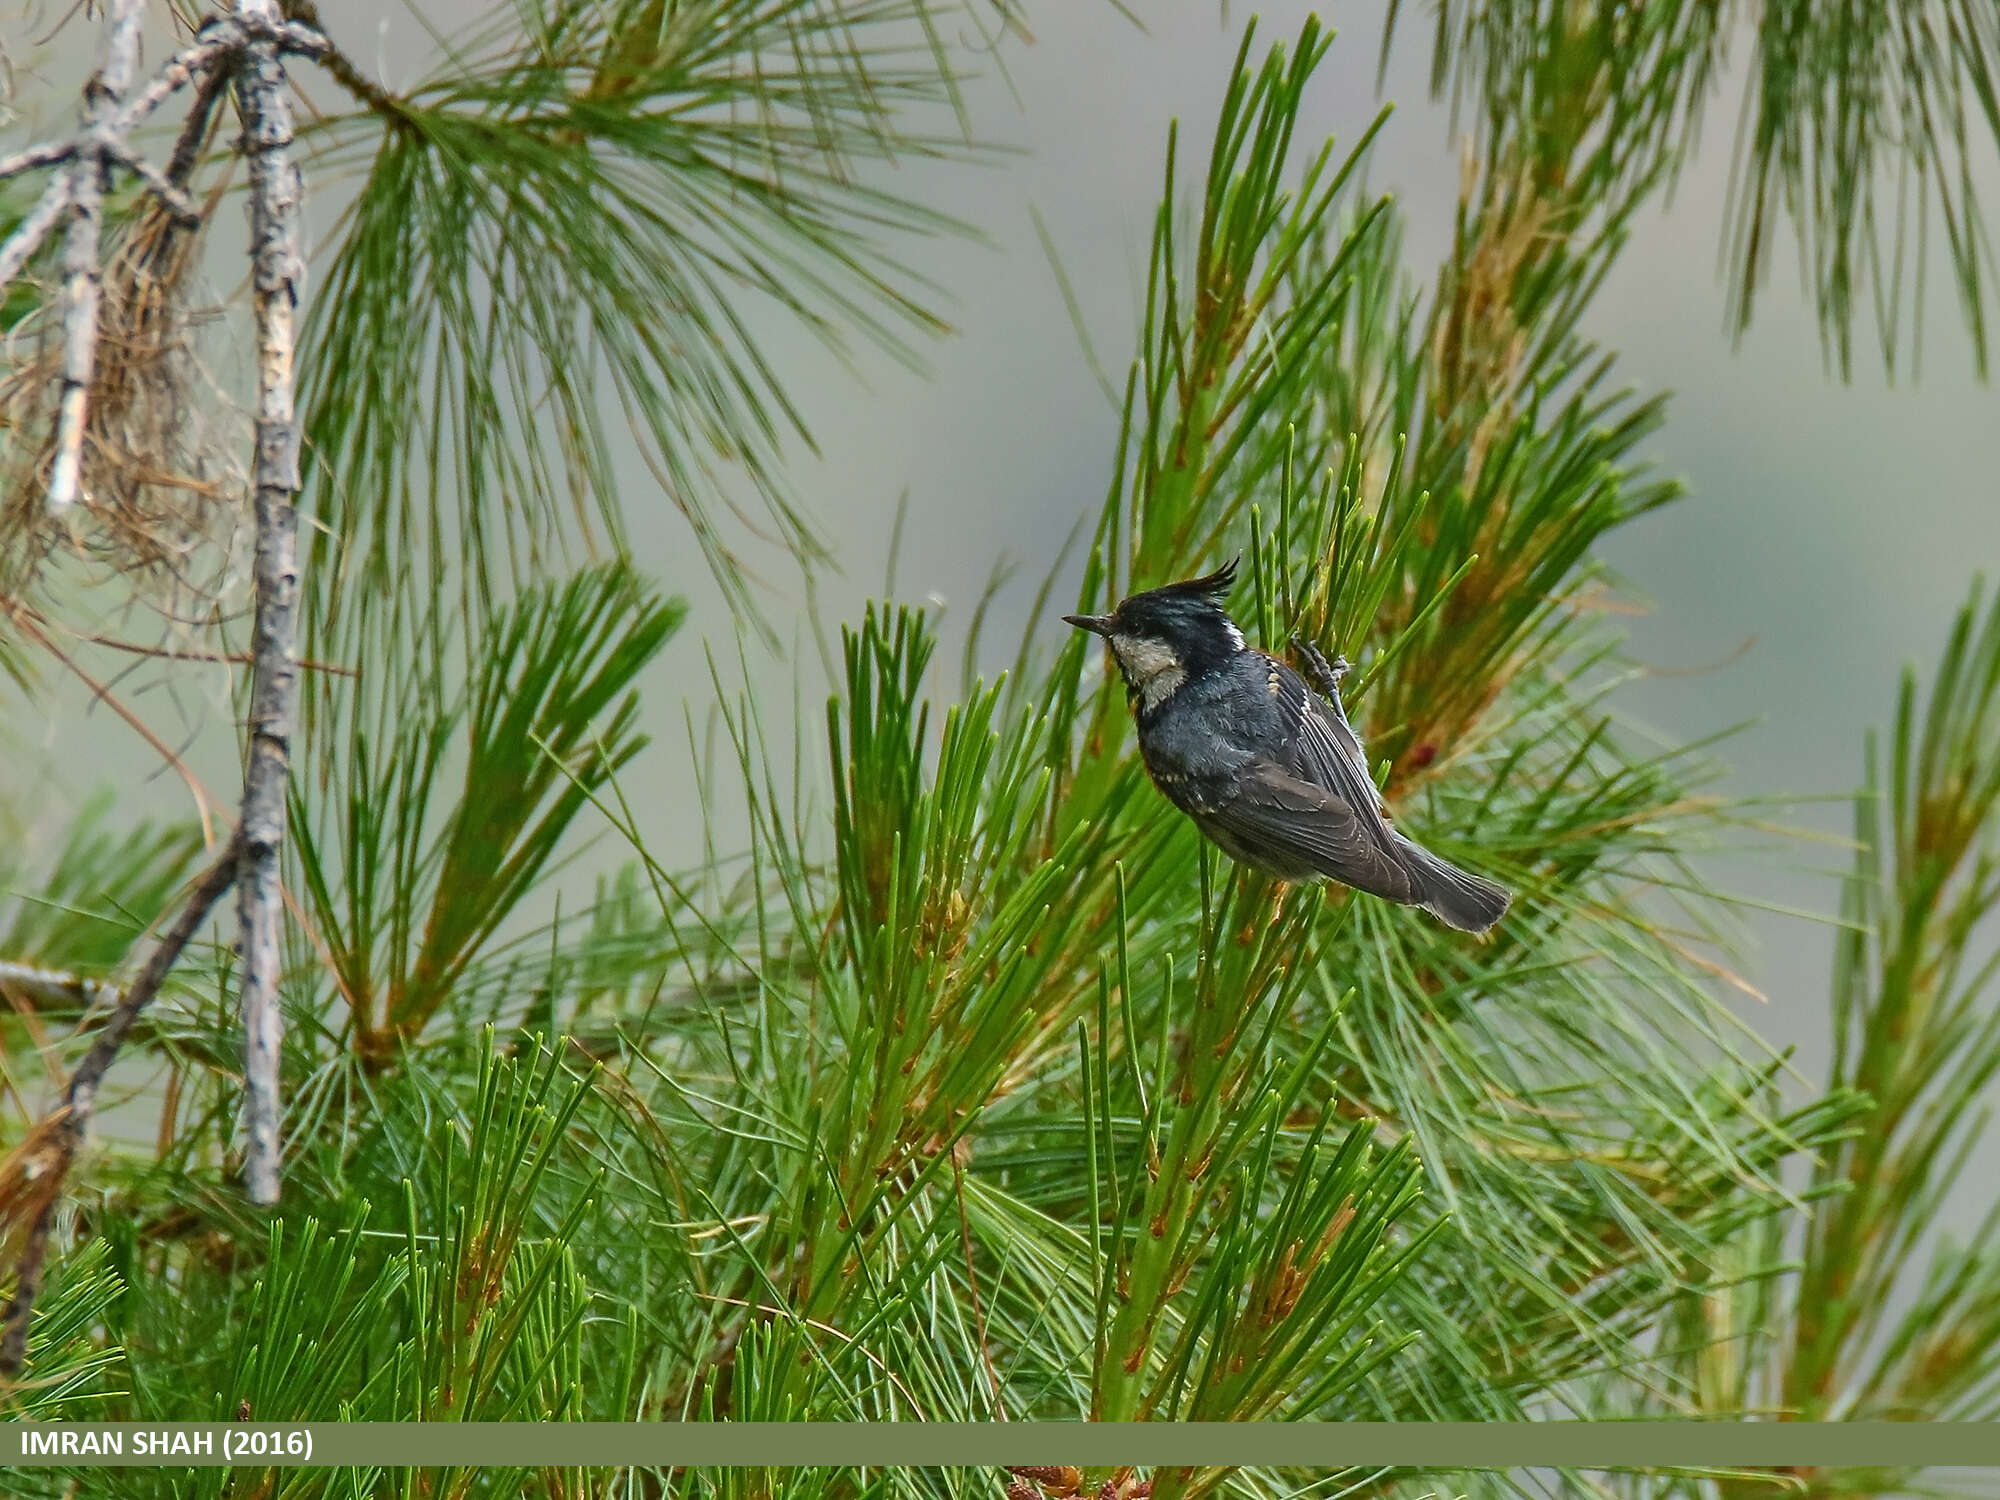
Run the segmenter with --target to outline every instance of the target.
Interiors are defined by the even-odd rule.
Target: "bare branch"
[[[48,186],[34,208],[23,219],[15,231],[0,248],[0,291],[4,291],[39,248],[70,202],[70,176],[65,172]]]
[[[62,1183],[86,1134],[99,1087],[138,1014],[156,996],[170,970],[237,875],[238,843],[233,838],[221,857],[212,864],[197,883],[177,920],[152,951],[144,968],[120,999],[70,1080],[63,1105],[44,1119],[0,1169],[0,1177],[29,1183],[38,1207],[17,1265],[15,1289],[0,1323],[0,1374],[18,1373],[25,1357],[28,1324],[41,1287],[47,1244]]]
[[[99,258],[102,223],[102,187],[101,160],[74,161],[68,169],[69,222],[64,241],[61,303],[64,343],[56,448],[50,471],[46,503],[51,514],[61,514],[79,499],[83,439],[88,407],[88,393],[93,372],[102,280]]]
[[[95,351],[102,282],[100,251],[103,188],[119,145],[111,126],[134,79],[143,7],[142,0],[113,0],[98,75],[86,89],[85,124],[81,138],[65,169],[70,219],[64,242],[61,306],[64,331],[64,352],[55,455],[50,470],[47,504],[51,514],[60,514],[80,498],[82,450]]]
[[[143,0],[114,0],[100,68],[86,92],[85,122],[76,137],[40,143],[0,160],[0,181],[53,165],[64,167],[0,249],[0,292],[17,277],[67,211],[72,214],[64,257],[63,317],[66,341],[59,437],[48,502],[52,512],[64,509],[77,498],[89,370],[94,346],[98,280],[84,263],[96,267],[103,187],[112,164],[130,170],[185,223],[199,222],[198,210],[182,190],[218,90],[219,69],[253,44],[279,55],[300,55],[332,68],[343,83],[376,108],[396,113],[395,101],[366,78],[315,28],[279,18],[275,8],[250,0],[235,16],[215,19],[127,102],[133,80]],[[153,168],[128,143],[133,130],[170,97],[200,75],[208,79],[166,172]]]
[[[277,990],[282,903],[279,858],[284,838],[290,743],[297,712],[297,517],[293,499],[299,487],[300,434],[294,403],[295,316],[303,277],[299,224],[302,183],[292,156],[293,125],[278,42],[259,38],[254,28],[278,24],[276,0],[237,0],[236,17],[253,36],[239,65],[236,84],[250,184],[253,273],[259,385],[255,441],[256,603],[252,640],[253,678],[240,837],[239,906],[243,968],[241,1003],[245,1052],[246,1186],[253,1200],[267,1205],[278,1199],[280,1015]]]
[[[201,221],[200,211],[186,193],[163,173],[132,151],[122,146],[113,146],[106,149],[109,156],[137,176],[150,192],[187,228],[197,227]]]
[[[0,290],[11,284],[76,197],[75,175],[100,148],[109,151],[113,159],[151,181],[128,142],[133,130],[178,90],[234,58],[245,44],[245,29],[232,20],[220,20],[203,29],[195,42],[175,55],[144,88],[122,103],[136,59],[136,20],[131,31],[122,29],[129,13],[135,18],[141,9],[138,0],[120,0],[107,33],[105,61],[91,87],[84,127],[70,140],[39,143],[0,161],[0,181],[53,164],[66,166],[0,250]],[[321,59],[333,50],[323,38],[295,24],[254,28],[261,35],[275,39],[282,50]],[[114,65],[113,50],[129,45],[122,69]],[[178,185],[180,180],[171,169],[165,179]]]
[[[184,189],[192,178],[196,164],[210,134],[216,104],[229,85],[228,72],[216,68],[205,75],[164,169],[167,181]]]
[[[203,29],[196,41],[168,61],[150,83],[136,95],[115,120],[114,129],[122,136],[129,136],[132,129],[176,92],[200,75],[231,59],[244,43],[241,31],[231,22],[219,21]]]
[[[18,152],[12,156],[0,159],[0,180],[5,180],[43,167],[61,164],[68,161],[75,151],[75,141],[45,142]]]

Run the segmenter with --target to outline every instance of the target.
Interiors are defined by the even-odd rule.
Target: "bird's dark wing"
[[[1372,807],[1359,811],[1338,793],[1298,778],[1269,758],[1257,757],[1233,776],[1228,794],[1194,814],[1205,830],[1228,852],[1283,874],[1307,870],[1393,901],[1409,903],[1415,890],[1411,875],[1385,841]]]
[[[1274,657],[1269,659],[1271,689],[1279,710],[1287,749],[1279,758],[1281,766],[1296,778],[1335,793],[1360,813],[1365,834],[1384,852],[1391,848],[1390,831],[1381,817],[1381,800],[1359,740],[1337,704],[1325,704],[1295,671]]]

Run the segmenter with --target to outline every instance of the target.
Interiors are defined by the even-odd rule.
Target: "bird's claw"
[[[1341,682],[1352,669],[1351,665],[1343,655],[1336,655],[1330,663],[1316,646],[1302,637],[1295,635],[1290,639],[1292,648],[1306,668],[1316,687],[1330,698],[1336,696]]]

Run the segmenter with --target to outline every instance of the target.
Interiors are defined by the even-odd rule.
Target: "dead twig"
[[[187,788],[195,804],[205,847],[214,847],[213,800],[207,790],[181,757],[138,715],[56,643],[29,608],[0,599],[0,615],[7,615],[43,649],[53,656],[92,691],[94,699],[103,702],[171,766]]]
[[[247,665],[254,663],[254,656],[248,652],[216,652],[167,647],[151,646],[104,635],[92,634],[81,637],[90,643],[130,654],[163,660]],[[360,668],[303,658],[298,663],[299,669],[356,679],[361,676]]]

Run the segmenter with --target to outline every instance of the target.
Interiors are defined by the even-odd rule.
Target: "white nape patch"
[[[1224,617],[1224,628],[1233,650],[1240,652],[1246,648],[1246,642],[1239,628],[1230,620]]]
[[[1178,656],[1168,644],[1158,639],[1124,634],[1112,634],[1110,642],[1129,687],[1140,696],[1143,707],[1150,710],[1172,696],[1186,680],[1186,672]]]

